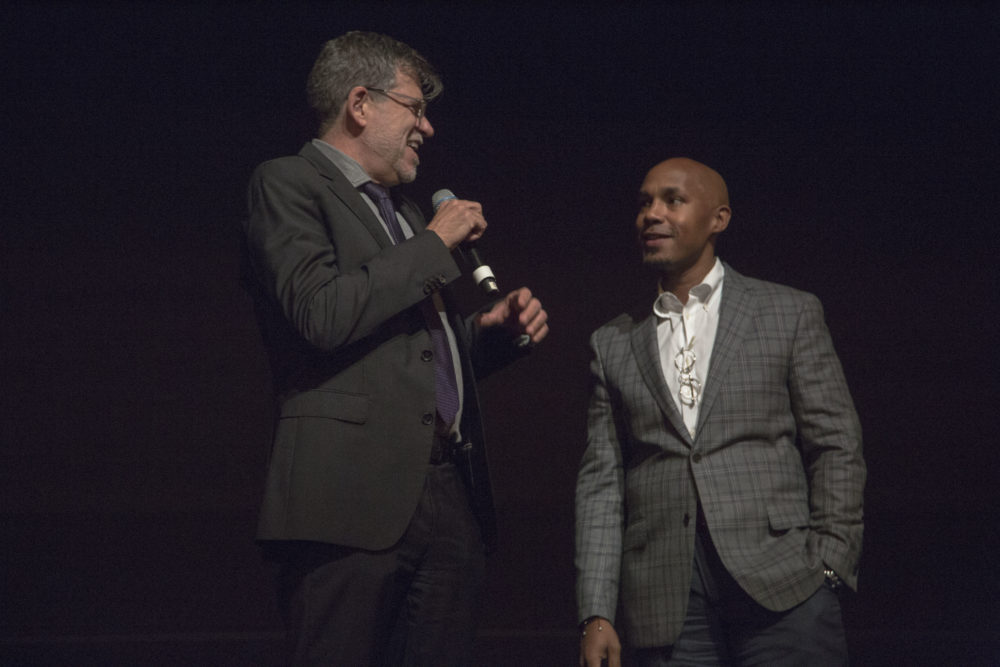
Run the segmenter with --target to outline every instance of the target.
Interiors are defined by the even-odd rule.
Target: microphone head
[[[440,189],[432,195],[432,206],[435,213],[439,207],[444,201],[457,198],[451,190],[447,189]]]

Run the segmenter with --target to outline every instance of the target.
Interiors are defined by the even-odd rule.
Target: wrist
[[[578,626],[581,633],[581,636],[586,637],[589,629],[592,623],[596,622],[596,631],[603,631],[605,623],[608,623],[603,617],[594,615],[596,616],[591,616],[583,620]]]

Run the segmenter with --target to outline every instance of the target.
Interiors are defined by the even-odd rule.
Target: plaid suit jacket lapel
[[[696,433],[701,433],[705,422],[709,416],[713,405],[719,394],[720,388],[742,342],[752,329],[752,292],[743,277],[726,264],[725,274],[717,333],[712,353],[709,371],[704,388],[704,393],[700,409]]]
[[[680,436],[689,447],[693,444],[688,431],[670,393],[664,377],[659,352],[656,330],[656,318],[651,312],[633,327],[631,333],[631,348],[640,374],[656,402]]]

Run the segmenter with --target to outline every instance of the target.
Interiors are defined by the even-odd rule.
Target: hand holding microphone
[[[476,284],[482,288],[488,295],[495,295],[499,293],[499,289],[496,278],[491,269],[482,259],[475,244],[476,240],[480,237],[485,229],[486,224],[483,218],[482,228],[474,237],[470,234],[464,239],[458,247],[463,256],[473,269],[473,278]],[[432,197],[432,205],[436,215],[446,201],[458,201],[455,195],[448,189],[440,189]],[[482,217],[481,207],[477,204],[469,202],[475,206],[480,218]],[[432,222],[430,228],[436,223]]]
[[[457,199],[454,194],[447,190],[440,190],[433,195],[432,200],[435,214],[427,228],[437,233],[449,249],[454,249],[462,243],[474,242],[481,237],[486,228],[487,224],[484,218],[481,205],[476,202]]]
[[[450,190],[442,189],[432,195],[432,205],[436,215],[428,229],[434,229],[449,244],[442,232],[460,230],[464,227],[453,223],[465,220],[471,231],[448,248],[458,248],[473,269],[473,279],[479,287],[492,296],[499,294],[499,286],[491,268],[483,260],[475,244],[476,240],[481,237],[486,225],[480,204],[458,200]],[[527,288],[520,288],[494,304],[490,310],[478,315],[478,322],[481,327],[504,326],[518,333],[516,345],[523,348],[540,342],[548,333],[547,314],[540,302]],[[482,226],[476,226],[477,213]],[[446,217],[449,212],[454,214]]]

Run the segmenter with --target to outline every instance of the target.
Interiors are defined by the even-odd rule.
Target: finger
[[[533,296],[531,290],[526,287],[522,287],[518,292],[518,302],[521,310],[525,309],[532,300]]]
[[[588,643],[586,654],[587,662],[588,667],[601,667],[603,659],[607,658],[607,649],[600,642],[595,640]]]
[[[531,334],[532,343],[537,344],[541,342],[549,333],[549,328],[547,324],[543,324],[534,334]]]
[[[545,319],[545,311],[542,309],[541,304],[537,299],[531,299],[520,311],[518,318],[519,324],[526,329],[532,324],[540,325]],[[541,317],[541,322],[536,321]]]
[[[524,311],[521,312],[518,317],[518,324],[526,333],[533,334],[548,320],[548,315],[537,300],[533,300]]]
[[[482,213],[482,207],[480,203],[472,200],[452,199],[446,199],[439,204],[436,210],[440,211],[445,210],[450,207],[457,207],[464,210],[467,209]]]
[[[509,311],[504,302],[498,302],[489,310],[483,313],[479,316],[480,326],[493,326],[503,324],[509,315]]]
[[[521,313],[531,300],[531,293],[529,289],[525,287],[522,287],[512,292],[507,295],[506,301],[513,312]]]

